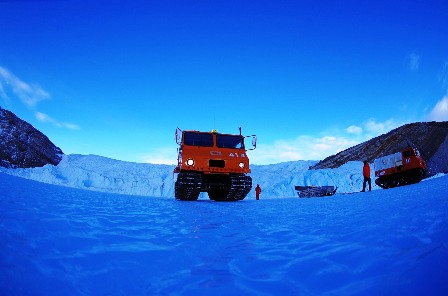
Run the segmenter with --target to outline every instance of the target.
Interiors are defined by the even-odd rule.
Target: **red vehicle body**
[[[385,189],[405,185],[416,183],[420,182],[424,177],[426,172],[426,163],[420,155],[418,150],[412,147],[408,147],[402,151],[376,159],[374,160],[375,168],[375,177],[377,177],[375,183],[379,186]]]
[[[178,152],[178,164],[173,172],[178,174],[175,186],[175,198],[181,200],[197,200],[200,192],[207,192],[210,199],[218,201],[234,201],[244,199],[252,187],[252,178],[246,175],[250,173],[249,163],[244,142],[246,137],[240,134],[221,134],[216,131],[208,132],[192,131],[194,130],[184,131],[176,129],[176,143],[180,145]],[[252,142],[253,146],[252,151],[256,146],[256,136],[252,135],[253,140]]]

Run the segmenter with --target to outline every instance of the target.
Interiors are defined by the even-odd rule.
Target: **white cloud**
[[[27,107],[36,107],[37,103],[43,100],[49,99],[50,95],[40,87],[36,85],[26,83],[21,80],[12,73],[6,69],[0,66],[0,95],[4,98],[8,98],[5,89],[7,86],[12,90],[13,94],[19,98]]]
[[[437,103],[430,113],[428,117],[429,122],[430,121],[448,121],[448,96],[446,96],[439,101]]]
[[[252,164],[270,164],[288,161],[307,160],[321,160],[329,156],[337,153],[355,145],[359,143],[357,140],[344,137],[326,136],[322,137],[301,136],[290,140],[280,140],[271,145],[265,144],[261,144],[257,146],[257,149],[248,153]]]
[[[141,157],[141,161],[145,163],[158,164],[166,164],[173,165],[177,164],[177,156],[175,152],[175,147],[171,146],[169,147],[164,147],[155,149],[152,151],[146,153],[146,154]]]
[[[8,96],[7,96],[5,91],[3,85],[2,81],[0,79],[0,98],[1,98],[6,101],[9,102],[9,100]]]
[[[408,66],[411,71],[418,71],[420,66],[421,60],[421,56],[415,53],[412,53],[407,56],[407,58]]]
[[[362,134],[363,130],[361,127],[353,125],[352,125],[347,128],[346,127],[346,132],[350,133],[348,134],[353,134],[358,135]]]
[[[396,120],[392,119],[387,120],[383,122],[378,122],[374,119],[369,119],[364,125],[365,129],[368,133],[369,138],[370,137],[374,137],[388,132],[398,127],[403,125],[408,122],[397,122]]]
[[[36,110],[38,102],[51,98],[47,92],[37,85],[33,84],[28,84],[17,77],[11,72],[5,68],[0,66],[0,97],[8,102],[10,99],[7,93],[7,90],[11,90],[12,94],[20,100],[27,107],[32,110]],[[37,111],[33,111],[37,120],[46,123],[50,123],[57,127],[75,130],[80,129],[79,125],[59,121],[43,113]]]
[[[40,112],[36,112],[35,115],[36,119],[41,122],[46,123],[50,123],[59,128],[66,128],[74,130],[77,130],[81,128],[78,125],[64,122],[61,122],[51,117],[46,114]]]
[[[276,141],[274,144],[268,145],[259,144],[255,151],[248,153],[252,163],[259,164],[269,164],[288,161],[305,160],[321,160],[377,136],[388,132],[398,127],[403,125],[408,122],[400,122],[393,119],[390,119],[383,122],[379,122],[374,119],[368,119],[362,126],[354,125],[345,128],[346,136],[340,136],[330,135],[319,137],[307,136],[303,135],[293,139]]]
[[[443,68],[443,72],[442,72],[440,80],[441,80],[443,86],[446,90],[448,93],[448,61],[446,61]]]
[[[52,122],[52,118],[51,118],[47,115],[43,113],[39,112],[37,112],[35,113],[36,119],[37,119],[42,122]]]

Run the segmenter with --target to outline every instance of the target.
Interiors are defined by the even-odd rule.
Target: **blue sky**
[[[236,133],[241,125],[244,134],[257,134],[259,147],[248,154],[254,164],[266,164],[292,160],[321,159],[409,122],[448,119],[448,0],[410,1],[161,1],[69,1],[58,0],[48,1],[24,1],[0,1],[0,105],[27,121],[44,133],[67,154],[95,154],[125,161],[161,163],[175,163],[177,159],[174,132],[176,128]]]

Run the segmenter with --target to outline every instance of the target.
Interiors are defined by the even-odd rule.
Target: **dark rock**
[[[448,173],[448,167],[446,159],[447,156],[445,152],[448,151],[448,122],[422,122],[418,123],[413,123],[404,125],[387,133],[345,150],[335,155],[325,158],[310,169],[336,168],[350,161],[367,161],[372,163],[374,159],[400,151],[409,145],[418,149],[422,157],[427,161],[428,167],[428,174],[433,175],[439,173]]]
[[[43,134],[28,123],[20,119],[13,113],[0,107],[0,166],[11,168],[18,168],[41,167],[47,164],[57,165],[62,158],[63,153],[61,149],[57,147]]]

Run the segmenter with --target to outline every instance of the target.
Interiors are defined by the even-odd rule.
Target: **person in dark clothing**
[[[365,192],[366,186],[367,181],[369,185],[369,191],[371,191],[371,183],[370,170],[370,166],[368,162],[366,161],[364,161],[363,172],[364,179],[363,184],[363,188],[361,192]]]
[[[262,191],[260,186],[259,185],[258,183],[255,189],[256,195],[256,200],[259,200],[259,196],[261,192]]]

